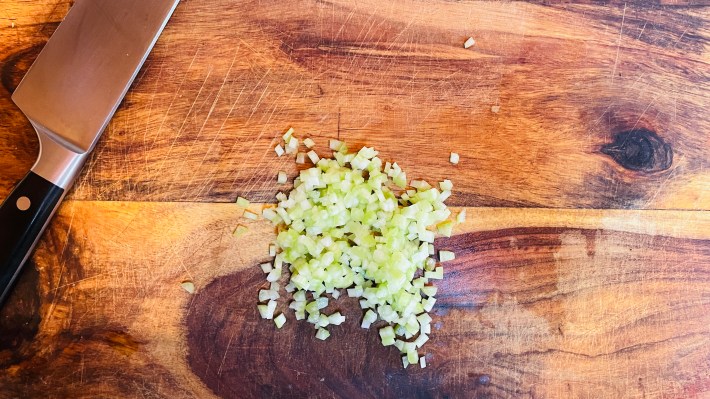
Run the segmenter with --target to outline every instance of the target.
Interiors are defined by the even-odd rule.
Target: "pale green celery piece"
[[[286,318],[284,314],[282,312],[280,315],[275,318],[274,317],[274,322],[277,327],[278,328],[280,329],[284,324],[286,322]]]
[[[418,355],[416,351],[414,350],[407,352],[407,359],[410,364],[417,364],[418,362]]]
[[[340,141],[339,140],[331,139],[329,143],[329,148],[334,151],[338,151],[342,145],[343,143]]]
[[[443,262],[450,261],[455,259],[455,255],[453,252],[449,251],[441,250],[443,251],[439,251],[439,258],[441,262]]]
[[[423,301],[423,307],[426,312],[430,312],[433,308],[434,304],[435,306],[436,298],[434,297],[430,297]]]
[[[311,150],[306,154],[313,164],[317,164],[319,162],[320,158],[315,151]],[[316,183],[320,183],[320,181],[316,179]]]
[[[423,314],[417,316],[417,320],[418,320],[420,324],[424,325],[425,324],[430,324],[432,320],[431,315],[430,317],[427,313],[423,313]]]
[[[183,281],[181,284],[181,286],[184,290],[190,294],[193,294],[195,291],[195,286],[193,282],[191,281]]]
[[[372,309],[368,309],[363,318],[362,327],[365,328],[369,328],[369,326],[377,320],[377,315]]]
[[[312,314],[319,314],[319,310],[318,305],[316,301],[311,301],[309,302],[308,302],[305,309],[307,313]]]
[[[328,306],[329,301],[327,297],[320,297],[315,300],[317,307],[319,310],[324,308]]]
[[[450,191],[453,189],[453,185],[451,181],[447,179],[439,183],[440,189],[443,191]]]
[[[403,364],[422,364],[414,343],[401,340],[417,338],[417,344],[422,345],[429,337],[431,319],[426,312],[431,311],[435,303],[436,287],[426,285],[429,279],[443,277],[443,270],[428,256],[433,255],[434,228],[441,235],[451,235],[454,223],[448,220],[450,212],[444,202],[454,185],[448,180],[441,181],[435,189],[424,180],[413,181],[411,189],[403,197],[401,190],[406,188],[406,175],[397,163],[384,162],[373,148],[364,147],[356,153],[348,153],[347,146],[338,140],[331,140],[328,145],[334,152],[335,159],[320,158],[313,150],[296,154],[296,161],[305,161],[306,155],[316,166],[299,171],[291,193],[277,195],[278,206],[269,212],[263,210],[263,216],[276,226],[277,236],[273,249],[269,248],[270,256],[277,254],[267,280],[280,277],[283,264],[292,272],[287,287],[295,291],[290,308],[295,311],[296,319],[306,319],[318,328],[317,337],[322,340],[330,336],[324,326],[342,324],[346,318],[337,312],[327,316],[320,313],[328,304],[328,293],[335,300],[345,288],[349,296],[357,298],[364,313],[361,327],[368,328],[379,319],[390,324],[378,330],[383,345],[397,345],[405,354]],[[439,255],[442,262],[454,258],[442,250]],[[297,141],[292,137],[284,137],[290,150]],[[302,141],[309,150],[315,145],[309,138]],[[260,294],[263,299],[272,298],[275,290]],[[306,290],[313,295],[314,300],[306,302]],[[269,316],[270,308],[263,308],[264,316]]]
[[[238,206],[245,208],[249,207],[250,203],[248,200],[240,196],[239,195],[236,202]]]
[[[329,325],[330,324],[335,325],[339,325],[343,323],[345,320],[345,316],[343,316],[338,312],[337,312],[328,316]]]
[[[233,236],[238,237],[248,232],[248,228],[242,225],[238,225],[235,229],[233,233]]]
[[[274,268],[268,273],[267,277],[267,281],[270,282],[274,282],[280,279],[281,275],[282,269],[278,268]]]
[[[277,175],[277,183],[280,184],[284,184],[287,182],[288,178],[286,173],[282,171],[279,171]]]
[[[263,290],[259,290],[259,301],[261,302],[265,302],[272,299],[278,299],[274,297],[273,293],[274,294],[272,290],[267,290],[261,289]]]
[[[447,237],[451,237],[453,231],[454,223],[451,221],[446,221],[442,222],[437,225],[438,233],[443,236]]]
[[[434,271],[426,271],[424,275],[427,279],[443,279],[443,267],[439,266],[434,269]]]
[[[465,222],[466,218],[466,209],[462,209],[457,216],[457,222],[460,224]]]
[[[320,319],[320,314],[318,313],[309,313],[308,316],[307,321],[312,324],[316,325],[319,323]]]
[[[327,329],[323,328],[318,328],[316,335],[316,338],[323,340],[327,339],[330,335],[329,331]]]
[[[379,330],[379,334],[381,338],[382,344],[385,346],[394,345],[395,341],[395,334],[393,329],[392,326],[388,326],[384,327]]]
[[[268,316],[268,309],[267,305],[263,305],[259,304],[261,305],[257,305],[257,307],[261,317],[264,319],[269,319],[272,318]]]
[[[423,294],[429,297],[435,296],[437,292],[437,287],[433,286],[426,286],[421,289],[421,290]]]
[[[250,211],[245,211],[243,215],[244,217],[252,220],[256,220],[258,219],[258,215]]]
[[[304,302],[306,301],[306,292],[302,290],[301,290],[294,292],[293,298],[295,301]]]
[[[304,164],[305,162],[305,160],[306,154],[302,152],[298,152],[296,155],[296,161],[295,159],[296,164]]]

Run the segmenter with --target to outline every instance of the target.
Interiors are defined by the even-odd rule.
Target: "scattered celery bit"
[[[453,221],[447,220],[437,225],[437,229],[439,234],[446,237],[451,237],[454,225]]]
[[[277,182],[280,184],[285,184],[287,181],[287,175],[285,172],[281,171],[279,173],[278,171]]]
[[[318,163],[320,159],[316,152],[312,150],[307,153],[308,158],[310,159],[313,164],[317,164]]]
[[[459,154],[452,152],[450,155],[450,163],[451,163],[455,165],[459,163]]]
[[[195,291],[195,286],[193,282],[191,281],[184,281],[181,283],[181,287],[187,292],[191,294],[193,294]]]
[[[250,202],[246,199],[240,196],[241,197],[238,197],[236,202],[238,206],[245,208],[248,208],[250,204]]]
[[[465,222],[466,218],[466,210],[464,209],[462,210],[461,210],[457,216],[457,223],[461,224]]]
[[[323,328],[318,328],[316,335],[316,338],[323,340],[327,339],[330,335],[330,333],[327,329]]]
[[[295,162],[298,164],[304,164],[305,162],[305,160],[306,154],[302,152],[299,152],[296,154],[296,158]]]
[[[273,269],[272,264],[270,263],[263,263],[259,265],[264,273],[268,273],[272,271]]]
[[[439,251],[439,258],[441,262],[443,262],[450,261],[455,259],[455,255],[453,252],[449,251]]]
[[[436,267],[434,271],[426,271],[424,276],[428,279],[443,279],[443,269],[440,265],[439,267]]]
[[[242,225],[238,225],[233,232],[233,236],[235,237],[239,237],[248,232],[248,228]]]

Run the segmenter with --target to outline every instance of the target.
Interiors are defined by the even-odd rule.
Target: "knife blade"
[[[34,166],[0,206],[0,306],[7,296],[24,263],[112,117],[180,0],[77,0],[42,50],[12,95],[12,99],[36,130],[40,144],[40,153]]]

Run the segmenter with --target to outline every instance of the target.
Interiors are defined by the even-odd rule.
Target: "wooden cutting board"
[[[600,5],[586,2],[388,1],[267,1],[183,0],[69,196],[49,228],[7,305],[0,312],[0,397],[459,398],[489,397],[560,398],[594,397],[695,398],[710,397],[710,228],[709,7],[686,1],[637,1]],[[272,150],[281,133],[290,126],[318,142],[317,152],[326,155],[328,137],[377,148],[384,159],[398,161],[412,178],[452,179],[456,188],[449,205],[467,209],[468,219],[451,238],[438,239],[435,246],[458,253],[440,284],[431,340],[424,346],[429,367],[402,369],[396,349],[381,347],[376,332],[359,329],[360,311],[353,300],[342,299],[335,304],[348,318],[325,343],[315,339],[311,325],[290,319],[281,331],[259,317],[255,304],[264,279],[257,263],[265,261],[274,230],[265,222],[249,222],[250,234],[235,239],[230,232],[242,220],[234,201],[239,194],[253,201],[257,209],[287,187],[276,184],[276,172],[298,173],[292,159],[276,158]],[[12,91],[73,2],[68,0],[0,1],[0,199],[5,197],[34,161],[38,148],[31,126],[9,99]],[[447,161],[451,150],[462,155],[457,167]],[[197,286],[193,295],[180,288],[187,279]],[[461,45],[470,36],[477,42],[467,50]]]

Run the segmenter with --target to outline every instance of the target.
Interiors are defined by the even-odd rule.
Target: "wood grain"
[[[358,145],[375,145],[387,159],[399,160],[412,177],[458,177],[453,203],[462,206],[504,206],[667,209],[710,209],[708,92],[707,7],[671,7],[644,2],[604,5],[476,2],[348,1],[231,2],[183,0],[97,149],[72,195],[73,199],[163,201],[233,201],[239,194],[258,201],[271,201],[278,189],[274,177],[279,169],[295,172],[291,163],[271,157],[275,137],[289,126],[321,140],[319,150],[325,150],[325,138],[336,136]],[[4,89],[0,91],[0,169],[0,195],[4,196],[36,156],[37,148],[29,126],[8,96],[71,2],[20,2],[1,0],[0,11],[16,24],[0,28],[0,65]],[[463,161],[457,168],[446,162],[450,151],[460,152]],[[466,51],[461,43],[471,35],[478,43]],[[629,131],[648,132],[637,140],[625,140]]]
[[[321,0],[258,1],[182,0],[177,10],[6,304],[0,311],[0,398],[32,397],[265,398],[710,398],[710,148],[708,26],[708,2],[688,0],[544,2]],[[325,342],[316,341],[310,326],[290,320],[281,331],[258,317],[255,304],[264,277],[256,265],[264,261],[275,231],[265,223],[244,221],[233,201],[239,194],[254,201],[254,211],[274,199],[277,171],[298,172],[292,160],[273,156],[275,140],[289,125],[317,140],[319,153],[325,154],[327,138],[336,137],[357,145],[375,145],[384,158],[400,161],[410,178],[453,179],[456,190],[450,204],[466,207],[469,217],[452,238],[437,240],[437,247],[458,253],[441,284],[425,369],[402,369],[395,349],[380,346],[375,332],[357,328],[361,311],[346,297],[335,304],[349,319]],[[32,164],[39,149],[29,124],[9,96],[74,1],[70,0],[0,0],[0,199]],[[230,234],[237,223],[248,224],[251,233],[236,239]],[[450,150],[462,154],[458,167],[447,163]],[[180,287],[185,279],[195,283],[193,296]],[[477,39],[474,48],[461,48],[469,35]]]
[[[455,250],[459,257],[449,265],[434,314],[435,329],[426,348],[429,366],[425,370],[402,369],[395,349],[381,347],[375,333],[357,328],[360,311],[348,298],[335,303],[350,319],[326,342],[316,341],[311,326],[290,320],[281,332],[257,316],[255,295],[265,280],[257,264],[266,259],[267,245],[275,235],[267,222],[248,222],[250,234],[236,239],[230,234],[236,222],[245,223],[234,204],[126,203],[72,201],[64,205],[35,257],[37,271],[38,298],[20,310],[17,296],[0,314],[0,335],[17,339],[0,347],[0,397],[208,397],[253,398],[526,397],[702,397],[710,392],[710,278],[710,212],[637,211],[636,222],[622,210],[554,210],[468,209],[469,219],[451,239],[438,239],[438,248]],[[20,331],[13,322],[33,306],[38,316]],[[198,293],[189,296],[179,285],[184,280],[194,281]],[[508,228],[513,219],[525,227]]]

